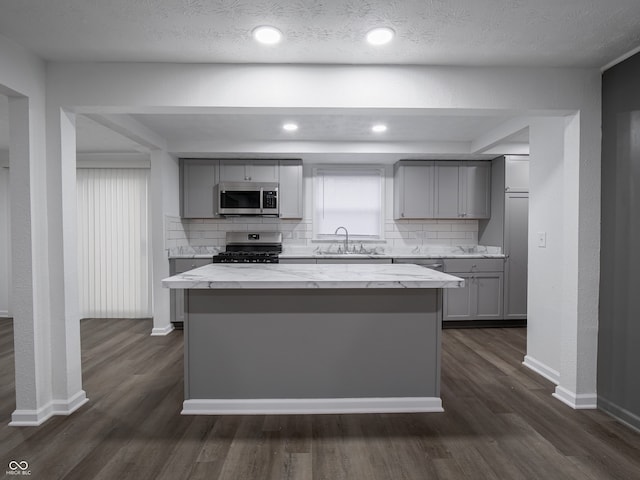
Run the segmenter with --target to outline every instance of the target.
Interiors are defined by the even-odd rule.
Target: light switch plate
[[[537,232],[537,246],[540,248],[546,248],[546,232]]]

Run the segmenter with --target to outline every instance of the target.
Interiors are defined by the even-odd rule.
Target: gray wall
[[[603,76],[602,194],[601,265],[598,359],[598,406],[640,429],[640,147],[640,53],[629,59],[606,71]]]

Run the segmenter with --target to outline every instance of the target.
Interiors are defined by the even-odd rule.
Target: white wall
[[[11,315],[10,298],[10,281],[11,277],[10,266],[10,252],[9,197],[9,169],[2,166],[2,162],[0,159],[0,317]]]
[[[560,359],[562,314],[559,307],[563,299],[563,209],[564,187],[564,118],[536,120],[530,127],[530,185],[529,218],[528,320],[526,365],[542,374],[557,384],[560,378]],[[538,247],[538,234],[546,235],[546,248]]]

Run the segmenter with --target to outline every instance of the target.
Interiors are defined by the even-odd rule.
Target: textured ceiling
[[[488,116],[463,117],[457,116],[422,116],[394,114],[379,115],[347,113],[343,114],[308,114],[304,115],[278,114],[249,114],[187,115],[182,114],[162,115],[131,115],[170,143],[232,141],[247,142],[276,141],[391,142],[464,142],[472,140],[496,127],[506,121],[506,117]],[[389,128],[385,133],[377,134],[372,132],[371,128],[374,123],[384,123]],[[282,129],[282,125],[288,122],[295,122],[300,128],[295,132],[287,132]]]
[[[398,64],[568,66],[601,67],[640,45],[640,0],[257,0],[0,0],[0,32],[48,60],[83,61],[122,61],[282,63],[375,63]],[[282,29],[285,40],[275,47],[258,46],[251,38],[250,31],[261,24],[270,24]],[[373,48],[363,41],[366,30],[376,26],[389,26],[396,30],[397,38],[388,46]]]

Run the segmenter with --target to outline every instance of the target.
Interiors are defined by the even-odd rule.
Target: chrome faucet
[[[348,244],[349,240],[348,233],[347,229],[343,226],[339,226],[335,231],[334,234],[337,234],[340,229],[343,229],[345,233],[344,249],[344,253],[348,253]]]

